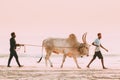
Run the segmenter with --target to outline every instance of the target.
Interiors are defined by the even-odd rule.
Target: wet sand
[[[10,68],[5,67],[7,66],[0,66],[0,80],[120,80],[120,69],[105,69],[107,70],[99,69],[90,69],[84,68],[86,69],[69,68],[47,68],[43,67],[27,66],[19,68],[20,67],[14,66]]]

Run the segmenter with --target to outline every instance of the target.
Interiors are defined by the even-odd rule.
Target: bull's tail
[[[37,62],[38,63],[40,63],[43,57],[43,50],[44,46],[44,42],[43,40],[42,47],[42,54],[40,58]]]

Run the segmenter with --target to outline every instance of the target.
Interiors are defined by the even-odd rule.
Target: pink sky
[[[88,37],[87,39],[90,44],[96,37],[96,34],[99,32],[103,33],[103,39],[102,41],[105,46],[109,49],[109,53],[120,53],[119,45],[120,37],[120,0],[1,0],[0,3],[0,38],[1,36],[0,43],[0,53],[7,53],[9,48],[9,43],[10,33],[14,31],[17,35],[17,42],[21,43],[36,44],[41,45],[42,40],[48,37],[62,37],[62,38],[66,37],[71,33],[75,33],[78,38],[81,42],[81,37],[84,32],[88,32]]]

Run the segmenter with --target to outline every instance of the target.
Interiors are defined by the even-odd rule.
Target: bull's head
[[[81,56],[85,55],[89,56],[89,51],[90,45],[87,43],[86,38],[87,33],[84,33],[82,37],[83,43],[81,43],[79,49]]]

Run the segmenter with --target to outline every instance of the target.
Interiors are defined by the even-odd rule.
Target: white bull
[[[45,61],[47,66],[47,63],[48,59],[51,66],[52,67],[53,67],[52,63],[49,58],[50,58],[51,54],[54,53],[58,54],[61,53],[63,54],[63,60],[61,66],[62,69],[64,63],[67,56],[69,57],[73,57],[74,60],[78,68],[80,68],[77,61],[77,57],[81,57],[85,55],[87,55],[88,57],[89,53],[89,49],[90,45],[86,42],[86,37],[87,33],[85,33],[85,35],[84,33],[82,37],[83,43],[78,42],[76,36],[74,34],[70,34],[69,37],[64,39],[60,38],[49,38],[44,40],[42,44],[42,47],[44,47],[46,52]],[[38,64],[41,60],[42,58],[42,56],[38,62]]]

